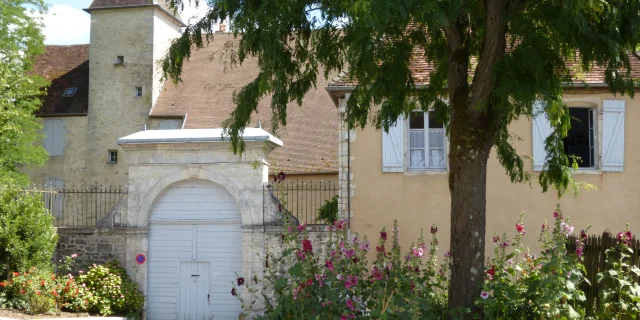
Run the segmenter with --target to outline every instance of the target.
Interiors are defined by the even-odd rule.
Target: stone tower
[[[117,143],[118,138],[143,130],[148,120],[150,112],[154,105],[163,86],[161,80],[158,61],[166,52],[172,40],[179,36],[181,29],[184,25],[163,0],[95,0],[87,10],[91,15],[90,45],[89,58],[89,105],[87,119],[87,177],[86,184],[123,185],[127,183],[129,161]]]

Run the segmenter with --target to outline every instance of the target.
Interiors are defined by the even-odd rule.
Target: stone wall
[[[56,261],[62,260],[67,256],[74,254],[79,255],[75,262],[79,268],[85,268],[90,265],[95,263],[100,264],[117,258],[123,266],[127,258],[127,249],[133,235],[147,233],[147,229],[120,228],[122,229],[104,228],[58,228],[59,240],[58,247],[55,257]]]

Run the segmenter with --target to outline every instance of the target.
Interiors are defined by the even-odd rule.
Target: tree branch
[[[506,8],[505,0],[486,0],[486,25],[483,43],[483,47],[476,70],[474,74],[474,80],[471,87],[471,92],[469,108],[475,108],[486,103],[496,83],[495,79],[492,79],[492,72],[495,66],[501,61],[505,54],[506,38],[506,24],[505,22]]]

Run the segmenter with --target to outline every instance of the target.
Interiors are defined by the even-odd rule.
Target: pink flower
[[[480,297],[481,295],[481,298],[486,300],[487,299],[488,299],[490,295],[489,292],[483,291],[482,290]]]
[[[356,276],[353,276],[349,275],[345,281],[345,287],[348,289],[356,285],[357,285],[358,281]]]
[[[352,311],[356,309],[355,308],[352,300],[350,299],[346,301],[346,303],[347,307],[351,309]]]
[[[576,249],[576,253],[579,258],[583,255],[583,248],[579,247]]]
[[[448,251],[443,255],[447,258],[451,257],[451,253],[452,252]]]
[[[345,253],[346,258],[351,258],[355,255],[355,251],[352,249],[348,249],[350,250],[346,250]]]
[[[289,233],[293,231],[293,230],[292,226],[288,226],[288,228],[287,228]]]
[[[380,238],[384,240],[387,240],[387,233],[385,231],[381,231],[383,232],[380,232]]]
[[[542,231],[545,231],[548,227],[546,223],[543,223],[542,226]]]
[[[505,240],[501,245],[500,247],[502,248],[506,248],[510,246],[510,242],[509,240]]]
[[[372,276],[373,276],[375,280],[382,280],[383,276],[383,275],[382,271],[378,269],[378,268],[374,266],[372,272]]]
[[[333,265],[332,261],[327,260],[325,263],[325,265],[330,271],[334,271],[335,270]]]
[[[297,254],[296,254],[299,260],[305,260],[306,256],[304,252],[302,251],[298,251]]]
[[[494,235],[496,236],[493,236],[493,243],[498,243],[500,241],[500,237],[498,235]]]
[[[77,254],[73,254],[72,253],[71,258],[77,258]]]
[[[556,210],[553,214],[554,218],[558,218],[559,216],[559,214]]]
[[[486,271],[487,276],[489,280],[493,280],[495,276],[495,265],[493,265],[490,269]]]
[[[516,229],[518,233],[524,234],[525,230],[524,232],[524,226],[521,224],[518,223],[514,226],[516,226]]]
[[[82,269],[81,271],[80,269],[79,274],[83,274],[84,273]]]
[[[414,247],[413,250],[413,256],[416,257],[422,257],[424,253],[424,249],[420,248],[418,248]]]
[[[369,241],[368,240],[363,242],[360,245],[360,249],[364,251],[369,251],[370,247]]]
[[[306,224],[301,224],[297,226],[298,231],[301,232],[305,230],[306,228]]]

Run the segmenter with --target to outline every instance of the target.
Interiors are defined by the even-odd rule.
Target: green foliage
[[[28,183],[28,177],[18,170],[24,165],[42,165],[46,161],[47,155],[43,147],[37,144],[42,137],[40,132],[41,127],[35,115],[41,104],[40,98],[47,83],[43,78],[31,73],[36,56],[44,52],[44,37],[41,31],[42,25],[41,20],[35,16],[45,13],[47,7],[43,0],[2,0],[0,4],[0,66],[0,122],[0,136],[3,140],[0,144],[0,180],[4,183],[11,182],[23,184]]]
[[[12,270],[26,271],[32,266],[46,270],[51,268],[51,259],[55,250],[58,239],[57,232],[53,225],[53,216],[46,210],[39,194],[24,192],[12,187],[0,187],[0,267],[5,274]]]
[[[451,139],[453,150],[459,142],[465,151],[481,146],[496,146],[498,157],[513,182],[527,181],[532,176],[525,172],[523,162],[510,142],[509,124],[519,118],[533,116],[533,101],[542,100],[554,131],[546,143],[548,153],[547,164],[539,179],[544,191],[553,186],[561,194],[578,186],[571,178],[571,163],[563,151],[562,139],[571,125],[568,110],[562,99],[562,89],[566,84],[582,86],[581,75],[597,65],[603,66],[605,79],[613,93],[633,95],[637,80],[631,77],[629,55],[637,49],[640,41],[640,2],[612,0],[596,1],[529,1],[507,0],[498,2],[445,0],[435,1],[342,0],[332,1],[290,0],[278,1],[208,0],[209,13],[199,21],[189,26],[171,47],[162,64],[164,75],[178,82],[186,59],[190,57],[191,50],[205,46],[217,23],[229,19],[236,35],[242,35],[227,53],[231,64],[256,56],[261,71],[253,81],[238,91],[235,97],[236,108],[225,125],[236,152],[244,150],[241,135],[260,99],[270,95],[274,130],[286,124],[287,104],[292,101],[301,104],[305,93],[316,86],[318,77],[341,71],[356,83],[348,103],[347,118],[352,127],[365,126],[370,122],[378,128],[387,129],[400,115],[418,107],[433,107],[441,120],[448,124],[458,123],[461,127],[449,127],[473,138],[465,140]],[[429,86],[416,86],[409,67],[412,58],[422,59],[435,67],[428,77]],[[170,0],[171,5],[181,7],[185,0]],[[459,118],[451,118],[452,111],[457,109]]]
[[[317,220],[323,220],[329,223],[338,220],[338,195],[336,195],[330,200],[326,200],[324,204],[318,209],[318,215]]]
[[[110,315],[117,314],[135,317],[140,317],[144,306],[144,296],[135,283],[131,281],[126,272],[119,264],[117,259],[104,265],[93,265],[87,273],[83,274],[78,277],[78,282],[82,283],[87,289],[87,295],[82,297],[88,301],[88,311],[93,312],[97,312],[103,315]]]
[[[597,310],[600,318],[605,319],[620,319],[623,314],[631,319],[636,319],[640,314],[640,286],[636,280],[640,275],[640,269],[634,263],[632,259],[633,251],[630,247],[633,237],[627,224],[626,229],[617,235],[618,241],[617,245],[605,251],[606,256],[607,268],[598,274],[598,283],[603,285],[603,289],[599,291],[599,305]]]

